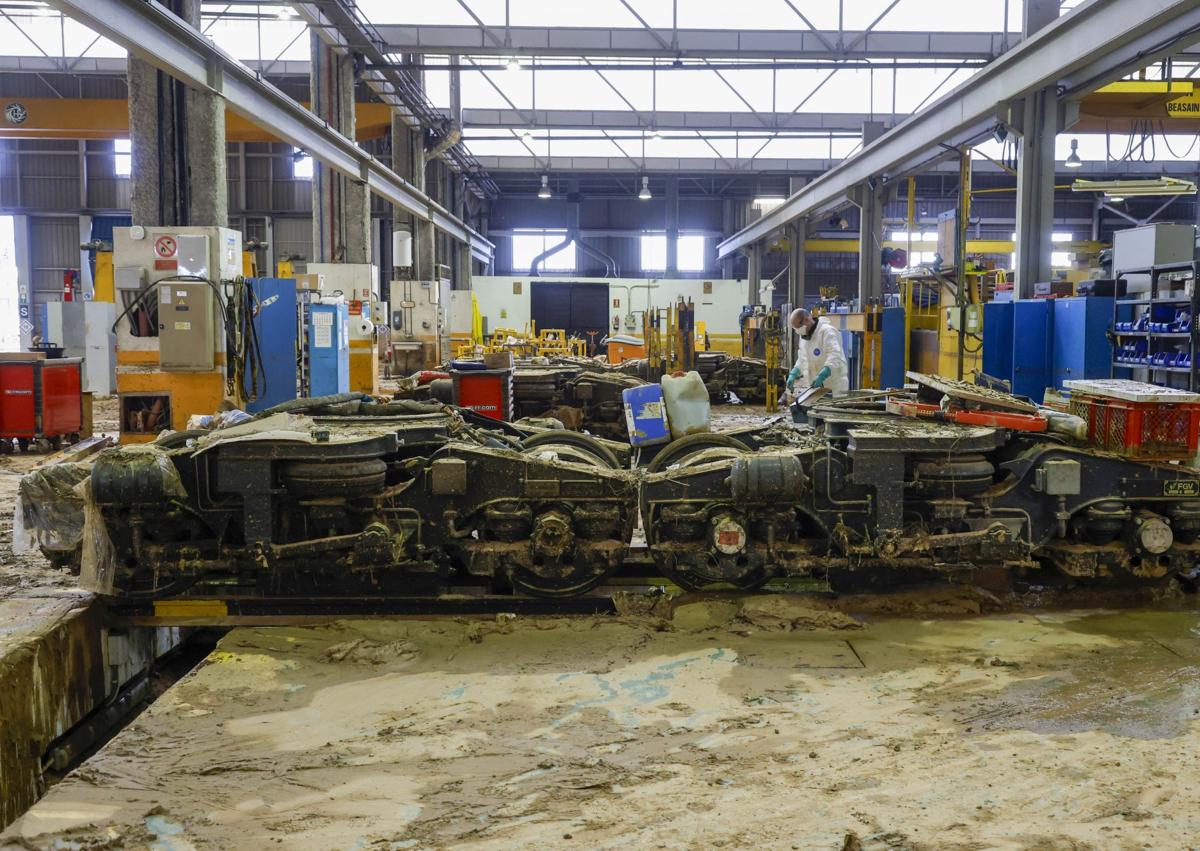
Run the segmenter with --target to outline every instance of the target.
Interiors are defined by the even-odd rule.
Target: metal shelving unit
[[[1198,332],[1197,321],[1200,302],[1197,283],[1200,278],[1200,260],[1121,270],[1116,280],[1111,331],[1114,352],[1111,373],[1112,377],[1118,377],[1117,370],[1146,370],[1152,382],[1155,376],[1187,375],[1188,379],[1185,389],[1194,391],[1198,388],[1197,376]],[[1186,340],[1190,366],[1186,367],[1126,363],[1116,360],[1117,351],[1126,339],[1145,339],[1147,343],[1147,359],[1163,349],[1156,346],[1156,341],[1171,341],[1171,346]],[[1152,321],[1156,305],[1187,306],[1191,323],[1191,331],[1116,331],[1117,321],[1125,321],[1121,309],[1130,310],[1129,318],[1135,320],[1144,314]],[[1150,275],[1149,297],[1126,298],[1127,275]],[[1174,281],[1168,295],[1158,296],[1161,277],[1188,273],[1178,278],[1179,286],[1191,282],[1191,295],[1176,292]],[[1142,312],[1138,311],[1139,306],[1146,309]],[[1166,382],[1170,386],[1180,386]]]

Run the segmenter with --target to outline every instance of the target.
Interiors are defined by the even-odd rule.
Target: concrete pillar
[[[860,301],[860,309],[870,299],[878,299],[882,297],[882,271],[881,256],[883,225],[883,211],[884,205],[877,191],[866,184],[862,184],[850,196],[858,207],[860,216],[859,237],[859,282],[858,297]]]
[[[665,211],[666,250],[666,276],[669,278],[678,276],[679,203],[679,176],[671,175],[666,178]]]
[[[131,180],[131,212],[134,223],[145,226],[166,225],[227,226],[228,206],[224,101],[217,95],[188,88],[137,57],[129,56],[127,72],[132,157]],[[200,25],[201,0],[180,0],[178,15],[198,29]]]
[[[749,258],[747,278],[748,285],[747,294],[747,304],[759,304],[759,293],[761,285],[761,275],[762,259],[764,247],[762,243],[755,243],[748,247]]]
[[[859,290],[860,310],[868,300],[882,298],[882,280],[881,257],[883,222],[883,203],[875,188],[869,182],[860,186],[850,198],[858,205],[860,214],[859,237]],[[862,127],[862,144],[864,149],[887,131],[886,125],[879,121],[866,121]]]
[[[805,242],[807,235],[807,219],[801,218],[793,221],[787,227],[789,242],[788,279],[788,303],[795,307],[803,305],[806,285],[806,259]],[[806,177],[789,177],[788,197],[800,191],[808,182]]]
[[[1022,136],[1019,147],[1016,204],[1016,297],[1031,299],[1035,282],[1050,280],[1051,264],[1055,170],[1055,144],[1058,122],[1057,95],[1054,87],[1028,95],[1020,105],[1021,130]]]
[[[457,126],[461,128],[462,109],[461,86],[461,70],[455,69],[450,71],[449,83],[450,105],[450,120]],[[456,55],[450,55],[448,59],[451,66],[458,66],[460,57]]]
[[[722,225],[723,239],[727,238],[745,226],[747,213],[752,202],[727,198],[722,204]],[[720,260],[720,274],[724,279],[734,279],[737,254],[732,252]]]
[[[422,193],[426,191],[425,149],[422,131],[411,127],[402,120],[398,112],[394,112],[392,120],[392,167],[397,174]],[[399,207],[393,207],[393,229],[406,229],[413,234],[413,278],[417,280],[431,280],[433,271],[433,228],[429,223],[415,217]]]
[[[807,233],[807,220],[802,218],[793,221],[787,225],[787,233],[789,241],[788,280],[788,302],[795,308],[803,305],[806,285],[806,258],[805,241]]]
[[[315,161],[313,172],[313,259],[319,262],[371,263],[370,195],[364,182],[342,175]],[[347,137],[355,139],[355,81],[352,57],[335,52],[314,32],[310,34],[311,43],[310,87],[312,112]]]
[[[1059,122],[1056,89],[1052,86],[1029,95],[1013,107],[1012,114],[1021,137],[1019,145],[1016,205],[1016,281],[1015,294],[1017,298],[1032,298],[1034,283],[1050,279],[1055,175],[1055,143]],[[1027,38],[1059,17],[1059,0],[1025,0],[1023,20],[1023,37]]]

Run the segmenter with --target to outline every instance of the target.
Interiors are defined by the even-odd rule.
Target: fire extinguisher
[[[79,271],[75,270],[65,270],[63,277],[63,302],[73,302],[78,286]]]

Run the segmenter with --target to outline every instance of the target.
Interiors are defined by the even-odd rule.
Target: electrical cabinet
[[[990,302],[984,305],[983,344],[983,372],[991,377],[1009,382],[1013,381],[1013,324],[1014,302]]]
[[[1020,300],[1013,303],[1013,336],[1012,359],[1013,369],[1012,392],[1016,395],[1025,396],[1040,404],[1044,399],[1045,390],[1052,382],[1053,322],[1052,300]]]
[[[1112,321],[1114,298],[1101,296],[1053,299],[1054,310],[1053,335],[1053,386],[1062,390],[1064,380],[1106,378],[1110,375],[1112,347],[1107,337],[1107,332]]]
[[[307,347],[309,355],[310,383],[310,393],[312,397],[349,393],[349,365],[348,310],[345,302],[333,304],[314,304],[310,306]]]
[[[215,366],[214,313],[214,291],[207,283],[174,281],[160,284],[158,288],[158,302],[160,365],[164,370],[197,371],[212,370]]]
[[[253,320],[262,362],[262,373],[259,379],[256,399],[247,402],[246,410],[255,413],[297,397],[298,379],[298,354],[300,334],[298,293],[295,280],[288,278],[254,278],[247,280],[257,299],[259,309]],[[255,389],[252,385],[251,377],[248,373],[244,379],[247,399]]]

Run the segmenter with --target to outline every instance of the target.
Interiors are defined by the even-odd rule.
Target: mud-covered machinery
[[[1009,576],[1029,581],[1151,581],[1194,571],[1200,550],[1200,472],[1182,465],[1136,461],[1072,444],[1058,434],[894,416],[879,402],[852,397],[809,410],[813,427],[781,423],[736,434],[694,434],[664,447],[645,468],[629,469],[629,458],[612,443],[562,430],[533,434],[502,423],[484,424],[439,406],[362,401],[355,407],[266,416],[222,432],[169,434],[149,445],[111,449],[98,456],[82,492],[74,476],[60,506],[39,470],[21,483],[32,498],[17,508],[21,535],[39,525],[36,514],[83,501],[88,522],[78,521],[83,584],[100,592],[156,599],[173,596],[314,597],[427,596],[472,583],[492,592],[560,596],[584,593],[616,573],[652,561],[659,569],[644,581],[664,574],[685,589],[756,588],[776,577],[818,577],[839,584],[892,584],[939,576],[966,580]],[[60,516],[41,524],[60,538],[38,542],[61,553],[73,546]],[[640,514],[646,549],[632,537]]]
[[[97,591],[135,596],[167,597],[195,587],[229,596],[416,595],[434,593],[450,579],[551,596],[585,591],[619,566],[636,518],[636,481],[604,443],[565,431],[519,438],[501,431],[480,432],[453,414],[365,415],[352,418],[275,414],[252,424],[194,440],[179,437],[143,447],[102,452],[92,467],[88,488],[89,534],[83,534],[81,559],[84,584]]]
[[[663,571],[688,589],[719,584],[753,588],[775,575],[835,577],[854,572],[884,581],[934,573],[970,575],[979,568],[1000,568],[1020,573],[1050,567],[1067,576],[1085,579],[1153,579],[1192,570],[1200,553],[1200,475],[1189,467],[1135,462],[1067,445],[1053,437],[939,423],[905,422],[877,414],[833,409],[818,412],[824,431],[797,448],[754,452],[705,440],[675,451],[668,467],[645,475],[641,489],[642,514],[651,553]]]

